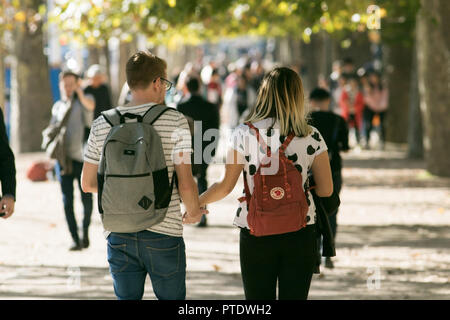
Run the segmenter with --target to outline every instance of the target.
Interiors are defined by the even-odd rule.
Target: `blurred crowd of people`
[[[209,102],[215,105],[219,111],[221,120],[221,125],[230,128],[236,127],[245,117],[256,101],[256,96],[258,89],[267,70],[263,66],[263,61],[244,57],[226,65],[222,62],[209,61],[203,65],[197,65],[191,62],[187,63],[183,69],[173,77],[176,92],[172,93],[172,97],[168,97],[168,104],[175,106],[188,99],[190,95],[187,85],[187,79],[197,78],[200,83],[199,94]]]
[[[187,85],[187,80],[194,77],[199,80],[200,86],[198,94],[210,103],[216,106],[220,114],[220,125],[225,128],[234,128],[243,121],[255,103],[258,90],[267,71],[274,66],[266,67],[267,63],[261,60],[241,57],[237,61],[227,64],[210,61],[201,66],[188,61],[182,71],[173,76],[174,88],[167,98],[167,104],[175,107],[179,104],[189,99],[190,95]],[[319,80],[317,87],[327,90],[331,96],[329,110],[343,117],[346,121],[350,130],[350,134],[354,135],[358,147],[369,149],[372,130],[377,130],[379,138],[379,147],[384,148],[385,126],[385,117],[388,106],[388,91],[383,81],[381,73],[372,68],[357,68],[351,58],[347,58],[333,63],[333,69],[328,79]],[[124,104],[128,101],[129,94],[126,84],[119,100],[119,105]]]
[[[370,148],[370,141],[371,133],[377,126],[379,129],[379,144],[382,149],[384,147],[385,129],[385,117],[388,106],[388,89],[383,83],[382,77],[381,73],[371,68],[362,68],[356,69],[352,58],[346,58],[342,61],[336,61],[333,65],[333,71],[327,81],[321,81],[318,86],[330,91],[331,97],[330,110],[342,116],[347,122],[349,128],[353,130],[357,143],[366,149]]]
[[[190,124],[192,137],[194,134],[194,121],[201,121],[201,137],[209,129],[233,129],[244,122],[256,102],[257,93],[266,73],[275,65],[259,58],[242,57],[232,63],[219,62],[211,58],[204,63],[188,62],[183,69],[172,75],[168,81],[171,85],[166,95],[166,104],[183,113]],[[333,127],[335,122],[339,122],[339,142],[342,146],[336,146],[336,154],[349,149],[348,139],[349,133],[354,135],[358,147],[369,148],[371,133],[375,128],[379,130],[379,146],[384,147],[384,121],[388,103],[388,92],[382,81],[381,74],[371,69],[357,69],[350,58],[333,63],[333,70],[328,79],[321,79],[316,87],[304,95],[309,98],[308,105],[311,115],[311,123],[317,127],[329,127],[328,140],[333,141]],[[125,106],[131,99],[131,94],[126,82],[123,87],[118,101],[113,101],[106,74],[99,65],[92,65],[83,74],[75,73],[71,70],[63,70],[60,75],[61,100],[53,106],[51,123],[61,122],[68,108],[72,109],[67,125],[69,133],[66,143],[68,150],[78,150],[71,155],[70,171],[64,172],[56,165],[55,173],[61,184],[66,217],[74,243],[71,250],[78,250],[89,246],[88,230],[93,205],[91,195],[81,191],[84,209],[83,238],[79,238],[73,208],[73,181],[81,178],[82,155],[79,153],[81,140],[86,141],[91,124],[104,111],[117,106]],[[201,165],[193,166],[193,174],[197,180],[200,194],[208,188],[206,174],[209,162],[204,160]],[[336,114],[342,119],[338,121],[331,118],[321,119],[321,114],[313,112],[321,110]],[[336,172],[342,169],[335,155]],[[198,226],[207,226],[206,215]],[[211,142],[204,142],[201,151]],[[339,177],[335,177],[335,181],[340,181]]]

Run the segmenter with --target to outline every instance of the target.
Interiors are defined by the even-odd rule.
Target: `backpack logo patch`
[[[283,198],[285,194],[284,189],[283,189],[280,187],[275,187],[270,190],[270,195],[273,199],[278,200],[282,199]]]
[[[135,155],[135,151],[134,150],[130,150],[126,149],[124,151],[124,155],[134,156]]]
[[[139,204],[143,209],[148,210],[148,209],[151,205],[152,204],[152,200],[149,199],[149,198],[145,196],[139,201],[138,205]]]

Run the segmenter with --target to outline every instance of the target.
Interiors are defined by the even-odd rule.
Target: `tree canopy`
[[[402,34],[397,25],[409,25],[415,21],[415,15],[419,7],[418,0],[400,0],[396,1],[380,0],[376,1],[377,7],[373,6],[373,1],[365,0],[299,0],[295,1],[273,0],[194,0],[187,1],[167,0],[162,1],[152,0],[56,0],[55,7],[50,13],[50,20],[58,24],[65,35],[90,45],[102,45],[106,40],[114,36],[129,42],[136,34],[143,34],[156,44],[166,44],[170,47],[180,42],[194,44],[206,39],[213,40],[241,35],[276,36],[292,35],[302,37],[306,43],[312,34],[324,30],[330,33],[337,33],[344,30],[364,32],[368,29],[379,29],[382,20],[396,25],[389,29],[388,39],[398,40],[397,34]]]

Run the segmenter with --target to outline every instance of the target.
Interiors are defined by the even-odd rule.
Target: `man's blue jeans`
[[[182,237],[174,237],[148,231],[142,231],[135,233],[111,233],[108,237],[108,260],[113,281],[115,294],[119,300],[138,300],[142,299],[144,292],[144,285],[147,274],[149,274],[156,297],[161,300],[184,300],[186,295],[186,288],[185,284],[186,276],[186,264],[185,245]]]

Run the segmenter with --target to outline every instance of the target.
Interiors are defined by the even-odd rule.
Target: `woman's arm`
[[[320,197],[328,197],[332,195],[333,189],[333,184],[330,165],[328,154],[328,152],[323,152],[315,158],[312,164],[312,171],[314,179],[316,186],[315,190],[316,194]]]
[[[225,174],[223,178],[220,182],[216,182],[201,195],[199,199],[200,205],[202,207],[210,203],[218,201],[222,199],[228,195],[234,188],[241,173],[244,167],[244,157],[237,150],[229,149],[227,156],[227,160],[225,170]]]

